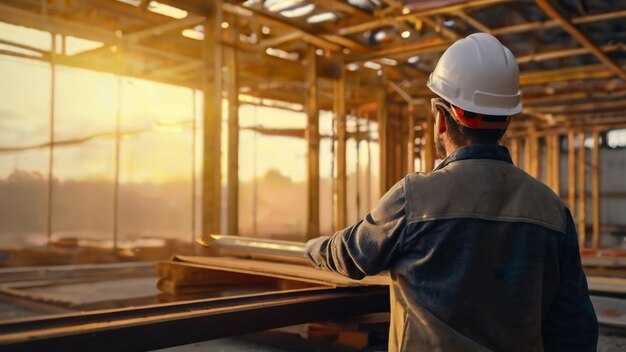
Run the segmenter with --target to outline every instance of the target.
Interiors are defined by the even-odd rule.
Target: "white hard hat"
[[[521,98],[519,90],[519,69],[515,58],[508,48],[502,45],[494,36],[484,33],[476,33],[457,41],[445,51],[430,76],[427,85],[430,90],[450,103],[464,110],[480,114],[508,116],[519,113],[522,109]]]

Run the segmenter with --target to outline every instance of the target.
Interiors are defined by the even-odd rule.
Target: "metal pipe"
[[[290,241],[255,238],[251,238],[236,236],[212,234],[204,236],[197,241],[204,246],[212,250],[219,255],[229,255],[233,256],[286,262],[307,263],[307,259],[305,255],[305,243]]]

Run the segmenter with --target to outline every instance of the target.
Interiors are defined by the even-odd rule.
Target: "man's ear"
[[[440,111],[437,111],[435,119],[436,119],[436,129],[438,134],[442,134],[446,132],[445,115],[445,114]]]

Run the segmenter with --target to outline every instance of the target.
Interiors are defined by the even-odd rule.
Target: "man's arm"
[[[325,236],[310,240],[307,244],[306,249],[307,255],[314,266],[328,269],[350,278],[361,279],[367,275],[374,275],[387,268],[395,256],[401,249],[406,230],[405,209],[405,191],[403,179],[384,195],[373,211],[353,225],[336,233],[332,237]]]
[[[567,225],[560,263],[560,285],[544,320],[543,325],[543,335],[544,347],[546,351],[595,351],[598,339],[598,327],[597,318],[589,296],[586,278],[582,268],[576,231],[571,215],[567,209]]]

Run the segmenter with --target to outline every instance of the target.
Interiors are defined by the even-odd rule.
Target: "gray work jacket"
[[[313,264],[352,278],[358,279],[389,269],[392,278],[391,301],[390,351],[594,351],[597,343],[598,329],[596,316],[589,297],[586,279],[582,269],[576,232],[571,215],[560,199],[546,186],[513,165],[507,149],[497,145],[475,145],[461,148],[448,157],[436,170],[429,174],[412,174],[397,183],[379,202],[375,209],[362,220],[330,237],[320,237],[307,243],[307,253]]]

